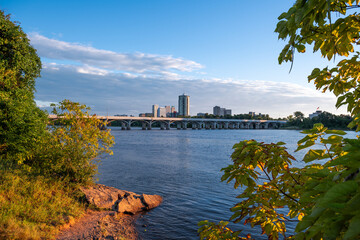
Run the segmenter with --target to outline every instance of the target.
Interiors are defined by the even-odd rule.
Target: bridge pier
[[[131,130],[131,121],[127,121],[127,125],[126,128],[127,130]]]
[[[146,124],[147,126],[146,122],[142,122],[142,130],[146,130]]]
[[[160,128],[161,130],[165,130],[165,123],[164,122],[160,122]]]
[[[183,130],[187,130],[187,122],[182,122],[182,128]]]
[[[126,130],[126,127],[124,122],[121,122],[121,130]]]
[[[181,122],[177,122],[177,130],[181,130]]]

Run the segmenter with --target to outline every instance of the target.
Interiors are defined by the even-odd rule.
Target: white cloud
[[[201,79],[185,73],[193,71],[202,67],[199,63],[170,56],[164,56],[139,53],[129,54],[97,49],[93,47],[51,39],[35,33],[30,35],[31,42],[38,50],[39,55],[47,60],[43,64],[42,78],[38,79],[36,96],[38,106],[47,107],[54,101],[58,102],[64,99],[68,99],[92,106],[94,111],[99,114],[135,113],[135,108],[139,112],[150,112],[153,104],[177,106],[178,95],[185,92],[191,96],[191,114],[195,115],[198,111],[211,113],[213,106],[218,105],[232,109],[234,113],[245,113],[251,111],[267,113],[274,117],[284,117],[298,110],[307,114],[312,112],[318,107],[326,111],[335,112],[335,97],[330,94],[323,94],[313,88],[287,82],[276,82],[261,80],[247,80],[228,78],[227,79],[206,77],[204,72],[195,72]],[[340,113],[346,113],[343,109]]]
[[[53,64],[43,69],[42,76],[37,82],[37,88],[36,99],[44,101],[52,100],[57,101],[68,99],[86,104],[93,107],[94,112],[98,114],[120,114],[125,113],[134,114],[134,108],[139,112],[151,112],[151,105],[153,104],[177,106],[177,97],[184,92],[190,95],[191,112],[194,116],[198,112],[206,112],[211,113],[213,106],[218,105],[232,109],[234,113],[244,113],[252,111],[267,113],[274,117],[287,116],[298,110],[307,114],[313,112],[318,107],[325,111],[335,112],[335,96],[320,93],[312,88],[285,82],[280,82],[227,79],[223,80],[219,79],[181,79],[174,81],[173,76],[159,78],[153,75],[123,73],[110,71],[105,74],[94,74],[88,69],[86,74],[78,70],[83,66]]]
[[[54,102],[47,101],[35,100],[37,106],[41,108],[46,108],[51,106],[51,104],[57,104]]]
[[[175,70],[185,72],[190,72],[203,67],[202,65],[193,61],[180,58],[176,58],[169,56],[140,53],[119,53],[111,51],[99,49],[90,46],[86,46],[76,43],[70,43],[48,38],[37,33],[31,33],[29,35],[32,45],[37,49],[40,56],[51,59],[75,61],[90,66],[111,70],[127,71],[129,72],[142,73],[148,71],[166,71]]]

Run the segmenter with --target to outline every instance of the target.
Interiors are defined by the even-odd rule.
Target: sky
[[[308,115],[318,109],[338,114],[346,113],[346,109],[335,109],[336,98],[330,93],[322,93],[316,90],[312,83],[308,83],[307,78],[314,67],[323,67],[334,65],[309,48],[306,54],[296,54],[293,69],[289,74],[290,64],[279,65],[277,58],[285,42],[280,40],[274,32],[278,16],[292,5],[294,1],[284,0],[253,2],[240,0],[155,0],[74,1],[6,0],[0,3],[0,9],[11,15],[11,20],[18,21],[42,60],[41,78],[37,79],[35,99],[39,107],[47,108],[51,103],[56,103],[68,99],[90,106],[94,114],[105,115],[126,114],[136,116],[140,113],[151,112],[152,104],[178,106],[178,96],[184,93],[190,96],[190,114],[211,113],[215,105],[231,109],[233,114],[253,112],[267,114],[274,118],[285,117],[298,110]]]

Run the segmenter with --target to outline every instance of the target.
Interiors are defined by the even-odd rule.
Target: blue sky
[[[141,112],[151,112],[151,104],[177,106],[178,95],[185,93],[190,95],[190,111],[193,116],[199,112],[212,112],[212,107],[216,105],[232,109],[234,113],[245,113],[251,111],[267,113],[274,117],[284,117],[298,110],[307,114],[313,112],[318,107],[323,110],[338,113],[346,113],[342,109],[335,111],[335,98],[330,94],[323,94],[315,90],[312,84],[307,83],[307,76],[315,66],[322,67],[333,64],[321,58],[319,54],[308,53],[296,56],[293,70],[289,74],[290,64],[278,65],[277,58],[284,44],[274,32],[278,16],[292,5],[292,1],[284,0],[258,2],[234,0],[221,1],[207,0],[167,0],[89,1],[45,1],[9,0],[1,4],[1,9],[12,15],[12,19],[20,22],[23,30],[27,33],[43,62],[42,77],[37,80],[36,100],[40,106],[45,106],[52,102],[58,102],[66,98],[89,105],[97,114],[131,114],[136,115]]]

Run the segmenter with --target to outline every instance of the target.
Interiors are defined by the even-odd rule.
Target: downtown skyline
[[[43,63],[42,77],[37,79],[35,99],[40,107],[47,107],[50,103],[68,99],[80,102],[91,107],[94,113],[105,115],[123,114],[136,115],[151,107],[153,102],[163,105],[177,105],[177,94],[184,91],[191,96],[190,115],[208,111],[215,105],[226,106],[235,112],[242,113],[251,111],[267,113],[274,118],[287,116],[296,111],[301,111],[306,115],[315,111],[319,106],[321,110],[338,114],[346,113],[345,109],[335,110],[335,97],[330,94],[323,94],[315,90],[313,83],[307,83],[307,77],[314,67],[332,66],[333,63],[320,58],[318,54],[295,55],[294,67],[289,74],[290,64],[277,65],[277,57],[285,42],[278,41],[274,32],[278,16],[293,3],[284,0],[255,6],[243,1],[163,1],[108,1],[100,5],[95,2],[78,1],[74,3],[69,1],[56,2],[14,0],[2,4],[1,9],[12,16],[12,20],[18,21],[31,40],[31,44],[37,49]]]

